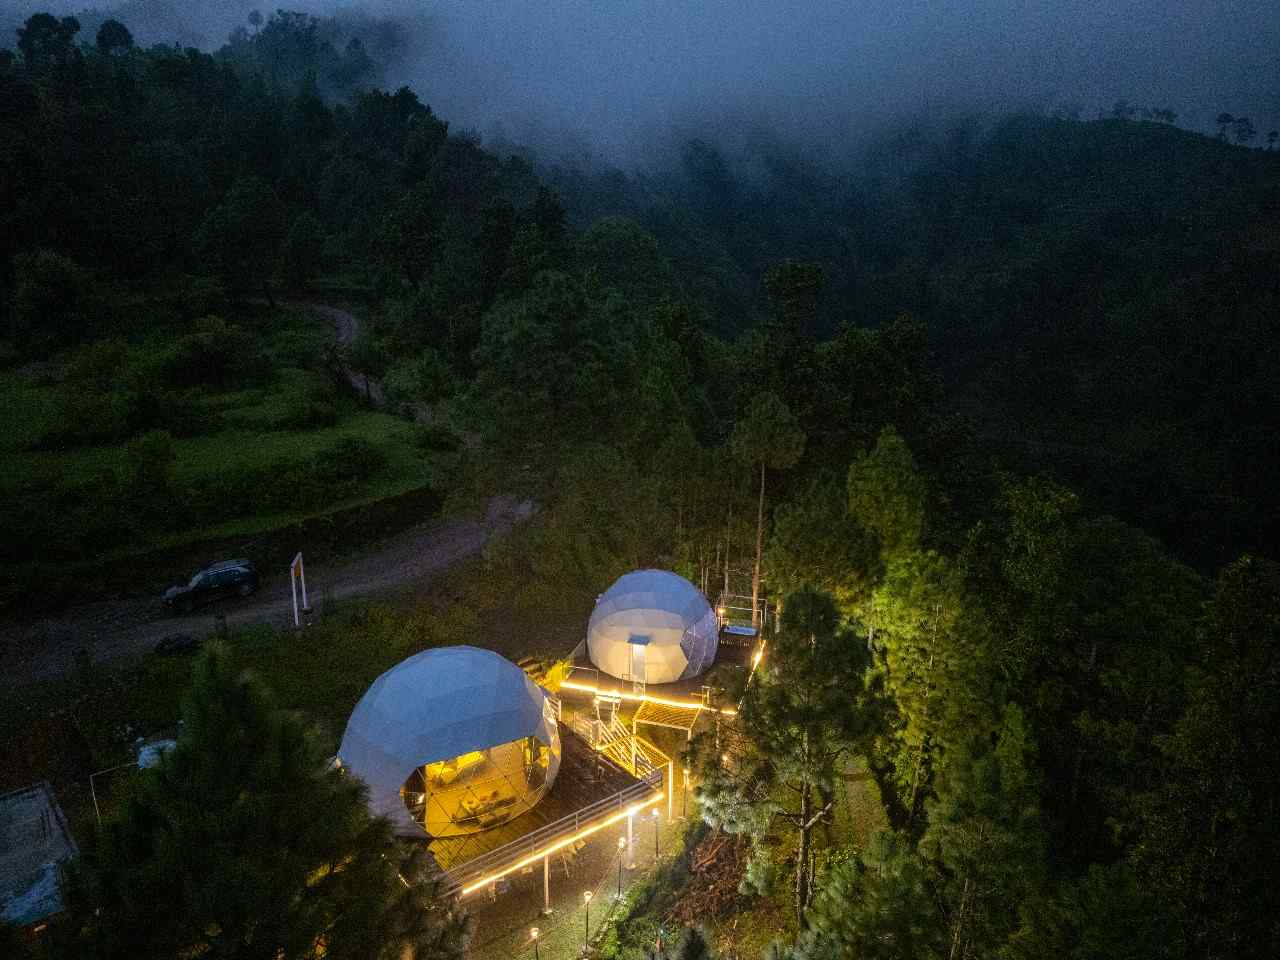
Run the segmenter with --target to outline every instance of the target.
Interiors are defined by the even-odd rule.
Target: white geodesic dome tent
[[[701,674],[715,661],[719,626],[715,613],[703,595],[686,579],[669,571],[646,569],[623,575],[599,599],[590,619],[587,641],[589,659],[600,670],[617,678],[652,684],[668,683]]]
[[[503,823],[531,809],[549,789],[559,769],[561,749],[556,717],[544,691],[514,664],[495,653],[468,645],[428,650],[412,656],[377,678],[356,706],[348,722],[338,754],[341,766],[367,783],[372,811],[390,818],[398,836],[449,836],[475,832]]]

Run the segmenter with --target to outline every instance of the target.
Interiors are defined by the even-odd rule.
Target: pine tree
[[[894,554],[917,547],[923,535],[926,509],[927,486],[917,470],[915,461],[906,443],[892,427],[885,427],[870,453],[861,453],[849,469],[847,484],[849,514],[878,537],[886,559]]]
[[[142,772],[120,813],[107,821],[71,874],[71,898],[76,934],[73,955],[140,960],[202,955],[231,958],[341,958],[462,957],[469,932],[468,920],[440,895],[421,849],[403,851],[394,841],[387,820],[370,816],[362,783],[329,766],[314,737],[295,716],[277,708],[267,688],[250,675],[238,673],[226,649],[213,644],[197,663],[194,682],[184,707],[184,728],[176,748],[155,768]]]
[[[757,877],[771,874],[772,862],[755,862],[768,847],[759,842],[773,830],[781,830],[795,837],[793,885],[797,923],[802,930],[813,894],[812,831],[829,815],[838,798],[837,779],[856,750],[865,749],[880,711],[864,692],[861,680],[865,666],[865,646],[853,632],[840,628],[836,607],[830,596],[808,588],[787,596],[782,627],[743,697],[732,741],[724,737],[716,747],[707,734],[694,742],[702,780],[699,790],[704,820],[729,832],[750,834],[754,843],[753,863]],[[794,803],[783,804],[783,797],[794,797]]]
[[[766,391],[755,396],[736,425],[730,441],[730,448],[736,460],[748,466],[759,466],[759,496],[758,501],[755,562],[752,581],[753,624],[759,626],[758,617],[764,533],[765,493],[766,469],[783,470],[794,466],[803,454],[806,439],[794,414],[776,394]]]
[[[904,837],[883,831],[874,837],[861,857],[846,860],[831,871],[810,912],[810,929],[797,945],[794,960],[840,960],[853,956],[862,960],[931,960],[942,955],[946,937],[923,863]]]
[[[1040,960],[1049,956],[1071,960],[1175,960],[1183,955],[1182,945],[1168,905],[1147,889],[1140,888],[1132,869],[1122,863],[1105,866],[1093,865],[1083,877],[1063,884],[1052,896],[1032,897],[1019,908],[1020,926],[999,951],[1000,960]]]
[[[1009,704],[1004,710],[1002,727],[994,748],[985,737],[974,737],[967,749],[952,749],[939,772],[937,796],[926,805],[929,824],[919,848],[936,870],[935,884],[947,916],[949,960],[985,955],[1003,943],[1015,926],[1018,906],[1041,887],[1045,865],[1046,839],[1040,824],[1039,805],[1040,780],[1035,764],[1034,739],[1026,728],[1020,708]]]
[[[995,648],[985,615],[967,590],[957,566],[933,551],[899,553],[890,563],[882,583],[874,592],[869,622],[877,670],[897,712],[892,732],[898,744],[897,768],[909,821],[915,817],[929,781],[933,754],[948,745],[991,730],[996,716],[993,655]]]

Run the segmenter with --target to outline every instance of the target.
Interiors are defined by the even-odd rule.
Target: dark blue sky
[[[1184,125],[1208,130],[1210,117],[1221,110],[1250,115],[1263,131],[1280,123],[1280,0],[803,0],[369,0],[365,2],[220,0],[128,0],[125,23],[145,40],[167,39],[177,22],[207,47],[217,46],[250,9],[290,8],[324,12],[356,6],[410,23],[412,42],[387,79],[410,84],[452,123],[490,132],[499,121],[516,136],[534,127],[553,133],[576,130],[614,153],[629,153],[666,126],[747,114],[798,130],[829,144],[853,137],[880,119],[963,110],[1079,104],[1087,117],[1123,96],[1136,104],[1171,107]],[[9,21],[41,9],[72,10],[90,5],[83,0],[0,0]],[[136,11],[157,10],[149,26]]]

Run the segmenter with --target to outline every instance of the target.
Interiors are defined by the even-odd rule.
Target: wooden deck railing
[[[638,782],[531,832],[444,873],[443,893],[457,893],[489,874],[500,872],[503,867],[534,856],[540,851],[579,833],[596,821],[620,812],[641,801],[661,786],[662,770],[655,770]]]

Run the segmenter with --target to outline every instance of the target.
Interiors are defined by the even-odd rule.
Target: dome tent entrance
[[[702,674],[715,660],[719,623],[709,603],[693,584],[673,572],[649,569],[632,572],[618,579],[598,600],[589,623],[587,646],[589,658],[598,669],[619,679],[651,684],[668,683]]]
[[[479,831],[503,823],[531,809],[549,789],[559,769],[561,750],[557,720],[544,692],[520,668],[495,653],[468,645],[423,651],[392,668],[375,680],[352,712],[338,754],[341,765],[367,783],[372,810],[391,819],[398,836],[449,836]]]

